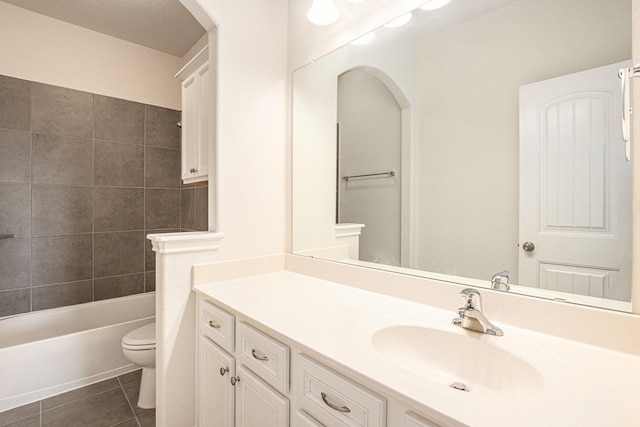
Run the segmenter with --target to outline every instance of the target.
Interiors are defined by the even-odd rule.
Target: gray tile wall
[[[150,233],[207,230],[207,185],[182,186],[180,174],[180,131],[176,124],[180,119],[179,111],[8,77],[0,75],[0,234],[15,234],[13,239],[0,239],[0,317],[26,312],[111,298],[155,290],[155,256],[145,235]]]

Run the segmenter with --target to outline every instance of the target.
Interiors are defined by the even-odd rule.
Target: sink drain
[[[460,382],[455,382],[449,385],[451,386],[449,387],[453,388],[457,390],[468,392],[470,391],[465,384],[464,384]]]

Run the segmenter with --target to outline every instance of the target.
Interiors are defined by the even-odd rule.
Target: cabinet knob
[[[221,367],[220,370],[220,375],[223,376],[227,373],[225,372],[229,372],[229,368],[227,367],[225,368]]]
[[[237,375],[236,377],[231,377],[230,379],[231,385],[235,386],[238,381],[239,383],[240,379]]]
[[[197,172],[197,169],[196,168],[192,168],[191,167],[190,172],[193,173]]]

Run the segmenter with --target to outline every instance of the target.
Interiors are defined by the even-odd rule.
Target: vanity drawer
[[[199,319],[199,327],[201,332],[225,350],[231,353],[234,349],[234,316],[204,300],[200,300]]]
[[[238,343],[239,347],[238,356],[241,362],[251,370],[258,376],[277,390],[284,394],[288,392],[289,386],[289,348],[276,340],[250,326],[243,322],[238,322]]]
[[[298,378],[302,383],[302,396],[299,401],[301,407],[320,422],[326,425],[337,426],[353,426],[384,427],[386,423],[386,400],[382,397],[343,377],[328,368],[321,365],[304,355],[298,355],[300,374]]]
[[[411,412],[406,412],[404,418],[404,427],[440,427],[439,425],[433,422],[423,418]]]

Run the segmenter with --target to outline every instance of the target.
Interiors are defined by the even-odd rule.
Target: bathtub
[[[155,292],[131,296],[29,313],[0,320],[0,412],[138,369],[122,355],[121,338],[128,332],[155,320]]]

